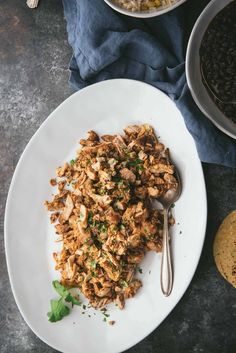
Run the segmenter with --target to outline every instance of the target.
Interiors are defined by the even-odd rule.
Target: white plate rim
[[[13,174],[8,193],[7,198],[5,210],[4,225],[4,242],[8,275],[9,275],[11,289],[16,303],[19,310],[23,318],[29,327],[34,333],[38,337],[45,343],[56,350],[60,351],[60,347],[55,344],[51,342],[40,334],[35,330],[24,312],[18,299],[17,293],[14,287],[14,283],[9,260],[8,230],[8,216],[12,195],[12,189],[13,189],[15,180],[17,176],[18,170],[25,157],[25,152],[30,148],[32,143],[38,134],[44,127],[48,121],[54,118],[54,114],[65,104],[67,104],[71,97],[78,94],[82,91],[88,90],[92,86],[97,86],[101,85],[105,82],[110,81],[133,81],[139,84],[151,87],[154,90],[158,90],[161,95],[167,96],[163,92],[148,84],[137,80],[118,78],[120,79],[113,79],[99,82],[92,85],[86,87],[81,90],[74,93],[67,98],[58,106],[53,110],[36,131],[30,139],[23,151],[19,159]],[[206,186],[202,167],[200,159],[198,160],[199,166],[199,170],[201,174],[202,178],[201,182],[204,210],[203,214],[205,215],[203,222],[204,225],[202,231],[204,235],[202,239],[202,243],[198,249],[197,260],[193,267],[194,269],[188,279],[188,284],[184,291],[178,295],[177,301],[172,308],[162,319],[156,326],[152,328],[146,333],[141,337],[125,347],[122,352],[131,348],[140,342],[149,335],[166,319],[176,306],[185,293],[189,286],[192,280],[197,268],[200,258],[205,239],[205,236],[207,224],[207,201]]]

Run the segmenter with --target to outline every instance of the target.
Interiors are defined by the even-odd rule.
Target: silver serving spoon
[[[178,200],[180,196],[182,191],[182,187],[180,177],[178,172],[175,167],[175,176],[179,185],[176,188],[170,189],[163,195],[157,200],[163,207],[164,220],[163,233],[162,257],[161,262],[161,273],[160,278],[162,291],[165,296],[169,296],[172,290],[173,284],[173,276],[172,263],[170,247],[169,236],[168,218],[169,210],[172,204]]]

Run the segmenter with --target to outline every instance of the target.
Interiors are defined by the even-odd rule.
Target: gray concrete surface
[[[0,171],[1,175],[0,192],[0,291],[1,295],[0,310],[0,353],[50,353],[55,352],[34,335],[22,318],[13,298],[9,283],[4,253],[3,230],[4,209],[9,185],[17,162],[23,150],[30,138],[48,115],[60,103],[73,92],[68,87],[68,74],[67,66],[71,54],[71,50],[68,45],[61,3],[59,0],[41,0],[40,7],[36,10],[28,10],[23,0],[0,0],[0,157]],[[209,208],[208,224],[205,244],[199,265],[195,275],[188,289],[180,302],[164,322],[147,338],[127,352],[132,353],[236,353],[236,291],[217,273],[212,254],[212,244],[216,230],[223,219],[230,211],[236,208],[236,170],[213,165],[203,165],[207,188]]]

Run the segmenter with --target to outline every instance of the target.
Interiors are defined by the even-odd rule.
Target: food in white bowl
[[[163,14],[172,10],[186,1],[187,0],[104,0],[109,6],[118,12],[122,13],[122,14],[134,17],[141,18],[148,18],[157,16]]]
[[[160,7],[168,7],[178,2],[180,0],[113,0],[113,2],[127,10],[132,11],[143,11],[154,10]]]

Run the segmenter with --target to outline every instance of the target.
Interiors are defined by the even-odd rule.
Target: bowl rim
[[[196,69],[191,59],[191,57],[198,46],[200,47],[202,39],[204,35],[206,30],[211,22],[217,14],[233,0],[226,0],[219,2],[216,0],[211,0],[210,2],[203,10],[195,23],[190,35],[187,47],[186,56],[186,75],[187,83],[193,98],[198,107],[202,112],[215,126],[226,134],[236,140],[236,124],[235,127],[235,132],[231,131],[230,125],[234,126],[233,122],[231,123],[230,119],[225,116],[210,97],[208,92],[203,83],[202,80],[200,85],[202,90],[206,93],[209,98],[211,102],[211,106],[214,106],[216,112],[222,122],[223,123],[218,122],[206,108],[202,101],[199,99],[199,95],[195,89],[195,85],[193,77],[193,73]],[[211,9],[217,2],[218,6],[218,10],[212,12]],[[208,24],[204,25],[203,23],[208,16]],[[226,125],[229,125],[229,129],[224,126],[224,121]],[[199,51],[195,54],[199,56]]]
[[[168,12],[174,9],[182,4],[188,0],[180,0],[171,6],[163,8],[162,8],[159,10],[146,11],[138,12],[136,11],[132,12],[128,10],[126,10],[119,6],[112,2],[114,1],[111,0],[104,0],[112,9],[124,15],[137,18],[149,18],[158,16]]]

